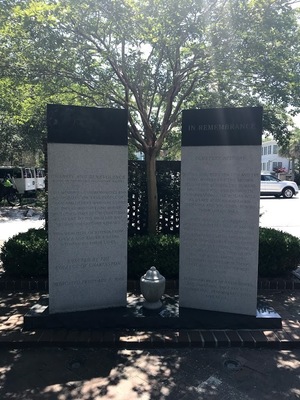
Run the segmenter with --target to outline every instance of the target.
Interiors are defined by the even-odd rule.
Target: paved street
[[[261,197],[260,204],[260,213],[262,214],[260,218],[260,226],[264,227],[273,228],[287,232],[291,234],[300,238],[300,194],[296,195],[298,196],[289,199],[270,197]]]
[[[6,241],[7,240],[14,235],[15,235],[20,232],[26,232],[29,228],[34,228],[38,229],[44,225],[44,221],[42,220],[14,220],[10,221],[0,222],[0,242]]]
[[[13,236],[21,232],[25,232],[32,227],[37,229],[43,227],[45,222],[42,218],[42,212],[39,210],[35,210],[28,207],[6,207],[0,207],[0,248],[4,241],[6,241]]]

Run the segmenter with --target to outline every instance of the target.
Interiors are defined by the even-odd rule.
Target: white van
[[[45,188],[45,172],[44,168],[35,168],[36,182],[36,189],[39,190],[44,190]]]
[[[32,193],[36,191],[36,179],[35,168],[24,167],[2,166],[0,168],[0,181],[8,175],[11,179],[14,186],[20,194],[28,193]]]

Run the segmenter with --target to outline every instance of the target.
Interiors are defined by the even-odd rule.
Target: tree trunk
[[[292,174],[291,180],[294,180],[295,178],[295,159],[296,158],[292,157],[291,164],[291,176]]]
[[[148,234],[157,234],[158,216],[158,201],[157,190],[156,167],[156,156],[155,152],[151,149],[145,154],[146,170],[147,188],[148,208]]]

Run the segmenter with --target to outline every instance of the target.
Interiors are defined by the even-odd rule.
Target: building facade
[[[261,171],[271,172],[275,171],[276,172],[281,169],[288,173],[290,170],[290,160],[279,155],[279,146],[275,140],[270,140],[262,143],[261,152]]]

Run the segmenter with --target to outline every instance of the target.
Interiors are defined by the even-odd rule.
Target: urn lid
[[[155,268],[157,267],[152,266],[145,274],[142,278],[146,280],[154,281],[158,281],[166,279],[159,273],[159,271]]]

